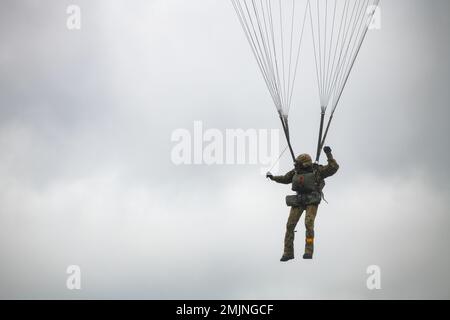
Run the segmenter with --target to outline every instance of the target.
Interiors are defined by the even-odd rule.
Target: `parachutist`
[[[295,228],[304,211],[306,211],[305,222],[306,231],[305,240],[305,252],[303,256],[304,259],[312,259],[314,250],[314,223],[317,213],[319,205],[323,197],[323,189],[325,185],[325,179],[334,175],[339,169],[339,165],[333,157],[331,147],[325,147],[324,150],[328,159],[328,164],[324,166],[312,163],[311,155],[303,154],[297,157],[294,169],[283,176],[273,176],[268,173],[267,177],[276,182],[282,184],[292,184],[292,190],[298,193],[294,196],[288,196],[285,201],[291,209],[287,223],[284,244],[284,253],[280,261],[285,262],[294,259],[294,248]]]
[[[333,158],[331,147],[326,146],[323,150],[329,162],[326,166],[319,165],[322,148],[325,144],[335,113],[339,106],[343,94],[376,10],[368,10],[378,6],[380,0],[358,1],[322,0],[312,1],[317,5],[311,5],[310,1],[296,7],[296,0],[284,1],[254,1],[249,5],[250,0],[232,0],[234,8],[245,33],[278,113],[295,168],[284,176],[274,177],[270,172],[265,176],[270,180],[285,184],[291,184],[297,195],[287,197],[286,201],[291,210],[287,226],[285,241],[285,253],[281,261],[288,261],[293,259],[294,228],[305,210],[306,242],[304,259],[311,259],[313,254],[314,230],[314,221],[318,207],[323,197],[324,180],[338,172],[339,166]],[[302,155],[295,159],[295,155],[291,142],[289,126],[289,116],[292,100],[306,21],[310,21],[310,28],[312,32],[312,42],[320,100],[320,124],[314,165],[310,155]],[[277,52],[286,52],[289,59],[289,67],[285,68],[284,58],[285,54],[281,54],[282,68],[279,68],[278,59],[272,55]],[[272,19],[272,12],[279,12],[279,18]],[[286,28],[290,21],[285,18],[292,20],[291,28]],[[286,45],[285,39],[290,39],[290,46]],[[268,14],[270,19],[260,19]],[[360,10],[361,16],[355,12]],[[317,15],[317,19],[311,18]]]

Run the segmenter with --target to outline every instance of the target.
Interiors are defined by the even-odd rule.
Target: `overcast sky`
[[[329,204],[321,204],[316,222],[316,259],[280,264],[288,210],[283,197],[291,193],[288,187],[267,182],[260,173],[261,165],[176,165],[171,161],[172,133],[181,127],[193,132],[194,121],[201,121],[206,129],[280,129],[278,118],[229,0],[134,0],[59,1],[4,0],[0,14],[0,298],[106,298],[273,299],[368,299],[449,298],[450,194],[449,109],[450,3],[446,0],[394,0],[381,2],[381,30],[370,31],[343,97],[328,140],[342,169],[328,181],[325,192]],[[319,115],[317,85],[311,57],[304,56],[290,120],[295,151],[314,153]],[[66,267],[78,264],[82,274],[82,291],[71,291],[66,288]],[[81,6],[81,31],[68,31],[66,8],[72,3]],[[372,264],[381,267],[382,290],[368,291],[366,268]],[[303,248],[304,220],[297,226],[296,257],[301,258]],[[287,154],[281,159],[280,172],[291,170],[291,162]]]

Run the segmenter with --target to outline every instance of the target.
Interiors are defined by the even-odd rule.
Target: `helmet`
[[[302,164],[303,167],[308,167],[312,166],[312,159],[310,155],[306,154],[301,154],[303,155],[298,156],[296,160],[298,164],[299,163]]]

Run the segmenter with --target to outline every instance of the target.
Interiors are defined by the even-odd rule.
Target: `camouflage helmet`
[[[298,156],[296,160],[297,162],[302,164],[304,167],[308,167],[312,166],[312,159],[310,155],[306,154],[301,154],[303,155]]]

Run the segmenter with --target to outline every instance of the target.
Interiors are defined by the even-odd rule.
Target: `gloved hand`
[[[267,178],[271,180],[273,180],[273,175],[269,172],[267,172],[266,177]]]
[[[332,154],[332,150],[329,146],[325,146],[327,147],[323,147],[325,148],[323,149],[328,159],[332,159],[333,158]]]

